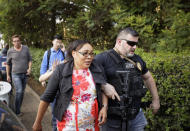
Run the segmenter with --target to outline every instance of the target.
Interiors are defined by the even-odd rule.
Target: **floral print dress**
[[[72,99],[68,107],[63,116],[63,118],[61,122],[59,120],[57,123],[57,127],[59,131],[99,131],[98,122],[98,107],[96,90],[94,81],[89,69],[84,69],[82,70],[73,70],[72,80],[72,84],[74,91],[72,97]]]

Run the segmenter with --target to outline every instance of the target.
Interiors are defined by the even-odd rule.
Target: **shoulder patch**
[[[142,67],[140,63],[138,61],[136,64],[138,70],[142,71]]]

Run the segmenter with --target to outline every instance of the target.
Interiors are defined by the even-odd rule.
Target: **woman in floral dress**
[[[49,80],[48,85],[44,93],[41,97],[41,99],[36,119],[32,129],[35,131],[42,130],[41,122],[45,112],[50,102],[56,97],[56,103],[54,109],[54,114],[57,119],[57,127],[58,131],[99,131],[99,126],[105,123],[107,115],[107,98],[101,91],[101,85],[106,83],[105,82],[101,68],[93,60],[94,55],[92,46],[86,41],[81,40],[77,40],[69,45],[67,52],[67,62],[58,65]]]

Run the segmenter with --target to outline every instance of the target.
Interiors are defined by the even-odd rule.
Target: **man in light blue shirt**
[[[61,45],[63,45],[62,40],[62,36],[58,35],[55,35],[53,40],[52,43],[53,45],[51,49],[47,51],[45,51],[41,65],[40,74],[41,75],[45,74],[47,71],[52,69],[52,66],[54,62],[58,63],[62,62],[65,58],[65,53],[60,49]],[[53,131],[57,131],[57,128],[56,119],[53,115],[52,113],[52,119]],[[55,103],[55,99],[52,104],[51,102],[52,112],[53,112],[54,105]],[[42,85],[45,86],[45,82],[43,82]]]
[[[51,69],[51,68],[53,64],[53,62],[57,61],[56,60],[60,62],[64,60],[65,56],[63,54],[62,49],[61,51],[60,46],[62,43],[62,36],[56,35],[54,36],[54,40],[52,41],[53,45],[51,49],[50,48],[51,53],[49,54],[51,54],[48,61],[48,51],[45,51],[41,65],[40,74],[41,75],[45,73],[46,73],[47,70]],[[49,64],[49,66],[47,65]],[[48,62],[49,60],[49,63]]]

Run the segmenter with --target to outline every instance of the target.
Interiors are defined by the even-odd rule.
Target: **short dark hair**
[[[12,40],[15,38],[19,38],[20,39],[21,38],[20,35],[19,35],[16,34],[12,36]]]
[[[118,39],[120,36],[130,34],[135,37],[138,37],[139,35],[137,31],[130,27],[126,27],[128,28],[125,28],[121,30],[120,31],[117,36]]]
[[[84,40],[76,40],[72,42],[71,42],[68,47],[66,53],[67,51],[66,59],[68,60],[72,60],[73,59],[72,52],[72,51],[76,51],[81,49],[83,46],[84,45],[88,43],[89,45],[90,43],[88,41]]]
[[[53,41],[54,39],[63,40],[63,37],[61,35],[57,34],[55,36],[54,34]]]

